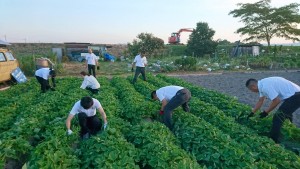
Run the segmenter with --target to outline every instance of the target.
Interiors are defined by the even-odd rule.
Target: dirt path
[[[176,75],[172,75],[185,80],[194,84],[210,89],[214,90],[233,96],[237,97],[240,102],[247,104],[251,106],[254,106],[258,98],[258,94],[249,91],[245,86],[245,82],[250,78],[260,79],[272,76],[278,76],[283,77],[299,85],[300,85],[300,71],[279,71],[275,72],[259,72],[237,73],[226,73],[212,74],[208,74]],[[300,108],[294,114],[294,123],[300,128]],[[268,99],[264,104],[263,108],[265,108],[269,105],[270,101]]]

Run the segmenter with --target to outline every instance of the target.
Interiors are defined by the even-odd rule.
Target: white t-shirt
[[[290,97],[296,93],[294,92],[298,92],[300,91],[300,87],[294,83],[288,80],[281,77],[268,77],[270,78],[265,78],[261,80],[258,81],[258,88],[260,97],[262,97],[264,96],[271,100],[276,99],[274,98],[279,97],[281,101]]]
[[[86,89],[84,88],[89,87],[93,89],[97,89],[100,88],[100,84],[99,83],[95,77],[91,75],[90,76],[86,75],[84,78],[84,82],[83,80],[81,87],[79,88]]]
[[[96,65],[97,56],[93,53],[90,54],[89,52],[86,56],[87,64],[92,65]]]
[[[163,87],[157,90],[156,89],[156,94],[159,100],[162,101],[164,99],[166,99],[168,101],[172,99],[176,94],[179,90],[183,89],[183,87],[179,86],[165,86],[167,87]]]
[[[136,66],[141,67],[145,67],[145,64],[147,64],[147,60],[146,57],[141,57],[141,55],[137,55],[134,60],[133,62],[137,63],[136,64]]]
[[[35,76],[36,76],[40,77],[46,80],[48,80],[49,75],[50,71],[50,68],[41,68],[37,70],[36,69]]]
[[[75,103],[70,113],[70,114],[75,115],[81,112],[86,114],[89,117],[96,115],[96,109],[100,109],[98,108],[102,107],[99,101],[98,100],[93,98],[93,103],[92,107],[88,109],[84,109],[80,104],[80,100]]]

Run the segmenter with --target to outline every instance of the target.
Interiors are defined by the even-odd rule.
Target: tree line
[[[237,29],[235,33],[245,36],[245,37],[242,41],[249,44],[255,43],[257,44],[262,41],[267,42],[268,48],[270,50],[271,43],[271,39],[276,37],[283,38],[287,40],[291,40],[295,42],[300,41],[300,29],[296,26],[300,24],[300,19],[299,8],[300,4],[294,3],[280,7],[271,7],[271,0],[262,0],[254,3],[237,3],[238,8],[228,12],[235,18],[240,18],[240,22],[244,23],[243,27]],[[191,56],[202,57],[206,54],[210,54],[214,53],[218,45],[226,45],[233,44],[225,39],[212,40],[215,32],[206,22],[198,22],[190,35],[187,43],[186,54]],[[140,33],[132,43],[127,43],[128,49],[128,53],[133,56],[142,51],[147,52],[149,56],[154,55],[161,51],[164,47],[164,41],[150,33]]]

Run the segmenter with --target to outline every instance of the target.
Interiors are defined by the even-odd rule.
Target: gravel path
[[[176,76],[194,84],[201,86],[205,88],[215,90],[228,95],[234,96],[238,98],[239,102],[249,105],[253,107],[256,103],[259,97],[257,93],[252,92],[245,87],[245,82],[250,78],[254,78],[259,80],[263,78],[274,76],[278,76],[283,77],[299,85],[300,85],[300,71],[283,71],[271,72],[257,72],[237,73],[233,73],[211,74],[204,74],[198,75],[200,74],[186,75],[176,75]],[[300,108],[294,114],[294,123],[300,128]],[[263,107],[264,109],[269,105],[270,101],[267,99]]]

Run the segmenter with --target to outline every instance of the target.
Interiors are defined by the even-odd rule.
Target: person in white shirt
[[[270,132],[270,136],[277,144],[279,141],[280,131],[283,123],[285,119],[289,119],[292,123],[293,118],[293,114],[300,106],[300,87],[294,83],[284,78],[280,77],[269,77],[258,81],[255,79],[248,79],[246,82],[246,87],[251,91],[259,94],[259,99],[252,111],[247,118],[254,116],[254,113],[259,110],[262,106],[266,98],[270,99],[271,103],[267,109],[260,113],[260,118],[264,118],[281,103],[283,103],[279,107],[276,113],[274,114],[272,122],[272,128]]]
[[[166,86],[154,91],[152,91],[151,96],[153,100],[158,100],[162,103],[161,108],[159,114],[164,116],[163,117],[163,121],[166,126],[171,130],[172,130],[172,121],[171,121],[173,110],[178,107],[181,106],[185,112],[189,112],[190,110],[188,103],[190,101],[191,95],[190,91],[187,89],[180,86]]]
[[[56,73],[53,69],[47,68],[41,68],[37,70],[36,69],[35,74],[36,78],[40,84],[41,85],[41,89],[42,93],[44,93],[48,90],[51,89],[53,92],[55,89],[56,85],[55,81]],[[52,84],[53,87],[51,87],[49,83],[49,79],[51,76]]]
[[[101,130],[102,124],[99,118],[96,114],[96,109],[100,112],[102,119],[104,123],[103,125],[103,129],[104,131],[107,127],[107,121],[106,114],[103,109],[100,103],[97,99],[88,96],[84,97],[75,103],[71,111],[70,112],[66,121],[67,133],[69,135],[70,135],[74,132],[71,130],[71,122],[74,116],[76,115],[78,116],[79,124],[81,128],[80,132],[80,136],[82,139],[86,139],[90,137],[90,135],[94,135]]]
[[[94,76],[95,78],[96,76],[96,65],[98,70],[99,68],[98,63],[98,59],[96,55],[93,53],[91,48],[88,49],[88,54],[86,56],[86,67],[88,68],[88,72],[89,74]]]
[[[84,79],[80,88],[85,89],[86,89],[92,92],[92,94],[97,94],[99,91],[100,85],[96,78],[94,76],[90,76],[92,75],[86,73],[86,72],[83,71],[80,73],[81,75]]]
[[[140,74],[142,74],[143,80],[146,81],[145,68],[146,65],[147,67],[147,60],[145,54],[145,52],[141,52],[140,54],[136,56],[132,64],[132,72],[135,65],[136,68],[135,73],[132,83],[134,84],[136,82],[139,75]]]

